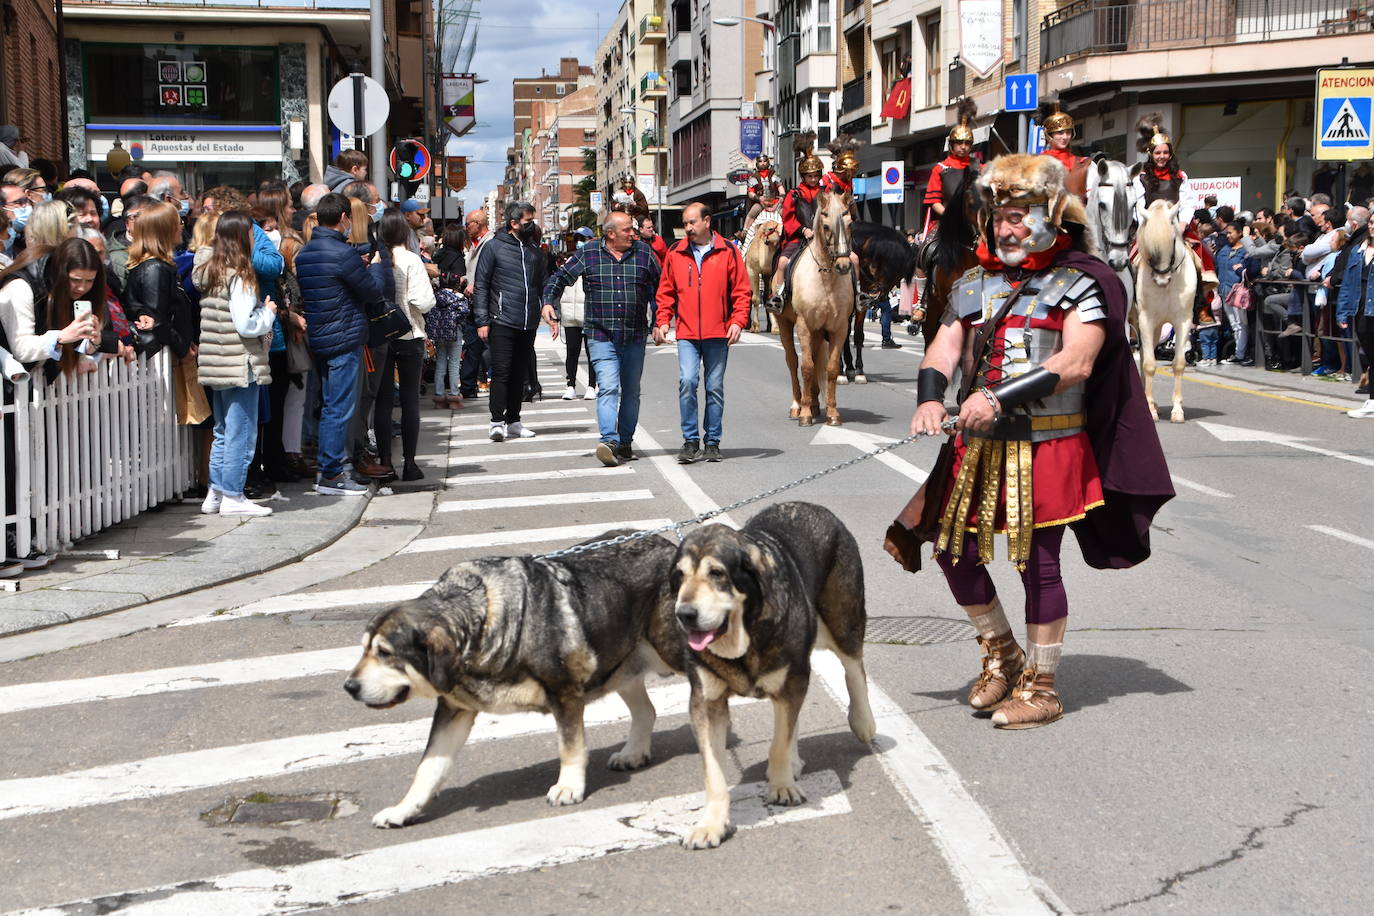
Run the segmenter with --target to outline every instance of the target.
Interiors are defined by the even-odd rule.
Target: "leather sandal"
[[[977,641],[982,651],[982,671],[968,693],[968,701],[977,713],[990,713],[1009,695],[1012,685],[1020,675],[1025,665],[1025,655],[1010,632],[1003,636],[990,639],[978,635]]]
[[[999,729],[1018,730],[1034,728],[1050,724],[1063,717],[1062,703],[1054,687],[1054,674],[1041,675],[1032,667],[1025,667],[1012,693],[992,715],[993,725]]]

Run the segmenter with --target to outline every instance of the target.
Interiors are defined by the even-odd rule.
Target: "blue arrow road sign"
[[[1038,73],[1028,73],[1006,77],[1004,83],[1004,99],[1003,110],[1010,112],[1035,111],[1038,106]]]

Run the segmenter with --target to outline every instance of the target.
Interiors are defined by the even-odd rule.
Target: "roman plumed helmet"
[[[824,169],[824,163],[815,153],[813,148],[817,134],[813,131],[806,131],[798,135],[794,140],[794,151],[799,155],[798,173],[802,175],[811,174],[820,174]]]
[[[958,121],[949,134],[949,142],[952,144],[956,142],[973,142],[973,121],[977,114],[977,104],[970,98],[966,97],[959,100],[956,110]]]
[[[1028,251],[1043,251],[1052,246],[1059,230],[1069,231],[1080,244],[1092,245],[1086,212],[1080,199],[1066,188],[1067,171],[1061,163],[1052,157],[1021,154],[999,156],[983,168],[976,181],[982,205],[982,224],[985,237],[991,237],[990,220],[993,209],[1006,206],[1024,207],[1031,212],[1025,221],[1032,229],[1032,234],[1024,243]]]
[[[1059,102],[1056,100],[1051,102],[1041,102],[1039,109],[1039,116],[1042,127],[1047,135],[1065,130],[1073,130],[1075,126],[1074,119],[1068,114],[1060,110]]]
[[[863,140],[855,138],[849,134],[845,133],[840,135],[826,147],[832,152],[835,172],[842,174],[848,179],[852,179],[857,173],[859,165],[857,151],[864,144]]]
[[[1161,114],[1156,112],[1142,117],[1137,123],[1137,128],[1140,138],[1137,143],[1138,151],[1147,155],[1158,145],[1167,145],[1172,152],[1174,145],[1173,140],[1168,134]]]

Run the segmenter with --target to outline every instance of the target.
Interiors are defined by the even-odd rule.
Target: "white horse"
[[[1147,403],[1153,418],[1159,419],[1152,388],[1156,365],[1154,352],[1161,326],[1166,322],[1174,327],[1175,343],[1173,364],[1174,384],[1170,421],[1183,423],[1182,384],[1189,337],[1193,323],[1193,304],[1198,282],[1198,274],[1193,255],[1183,238],[1183,231],[1178,219],[1180,205],[1157,199],[1150,206],[1137,234],[1138,251],[1136,265],[1136,327],[1140,348],[1140,365]]]
[[[1101,250],[1101,256],[1118,276],[1127,294],[1127,322],[1134,324],[1135,287],[1130,256],[1131,236],[1135,226],[1135,191],[1129,167],[1118,161],[1102,157],[1097,160],[1090,175],[1090,190],[1087,202],[1090,220]]]

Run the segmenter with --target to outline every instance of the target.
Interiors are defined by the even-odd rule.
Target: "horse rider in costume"
[[[1069,608],[1060,572],[1060,550],[1065,527],[1073,527],[1084,559],[1095,568],[1127,568],[1148,558],[1150,519],[1173,494],[1170,476],[1126,337],[1126,293],[1113,271],[1093,253],[1084,206],[1065,186],[1067,174],[1056,157],[1013,154],[994,159],[976,180],[980,195],[978,263],[955,283],[943,322],[918,372],[918,406],[910,427],[913,434],[938,434],[949,418],[944,402],[948,380],[964,364],[955,439],[945,446],[950,456],[889,530],[889,549],[908,570],[920,569],[920,543],[930,539],[953,596],[973,621],[983,653],[982,671],[969,693],[970,705],[1000,728],[1031,728],[1057,721],[1064,711],[1054,684]],[[1028,646],[1024,651],[1016,641],[986,566],[994,559],[993,533],[1007,533],[1009,557],[1025,585]]]
[[[1143,224],[1149,206],[1156,200],[1161,199],[1177,205],[1186,194],[1188,178],[1178,162],[1173,141],[1167,133],[1161,114],[1154,113],[1141,118],[1137,124],[1139,137],[1137,148],[1146,158],[1132,169],[1136,172],[1134,180],[1137,224]],[[1208,246],[1203,245],[1189,214],[1182,217],[1184,225],[1184,239],[1193,255],[1199,278],[1199,301],[1205,306],[1218,284],[1213,255]],[[1133,246],[1132,259],[1137,261],[1137,252]]]
[[[800,183],[785,195],[782,206],[783,234],[780,253],[773,279],[774,294],[769,301],[770,308],[781,309],[785,301],[787,269],[792,259],[811,240],[816,213],[816,201],[823,189],[822,185],[823,161],[814,153],[815,131],[806,131],[794,139],[794,151],[799,155],[798,172]]]
[[[973,121],[977,113],[977,106],[970,98],[964,98],[959,101],[957,108],[958,120],[948,135],[949,154],[932,169],[924,197],[927,213],[926,234],[927,238],[947,207],[961,194],[965,182],[976,176],[977,169],[971,167],[971,155],[973,144]]]
[[[1092,160],[1086,157],[1075,155],[1071,150],[1075,129],[1075,122],[1069,114],[1061,111],[1057,101],[1041,103],[1039,114],[1047,145],[1041,154],[1055,158],[1064,166],[1068,176],[1066,184],[1069,190],[1086,203],[1088,194],[1092,188],[1092,182],[1096,175],[1096,170],[1091,168]]]
[[[760,155],[748,180],[747,195],[751,203],[742,227],[748,236],[755,221],[761,213],[767,211],[776,213],[784,192],[782,184],[773,168],[771,158],[766,155]]]
[[[634,225],[638,225],[642,219],[650,215],[646,197],[638,187],[634,175],[628,172],[623,176],[621,189],[615,192],[612,197],[611,211],[625,212],[630,215]]]

